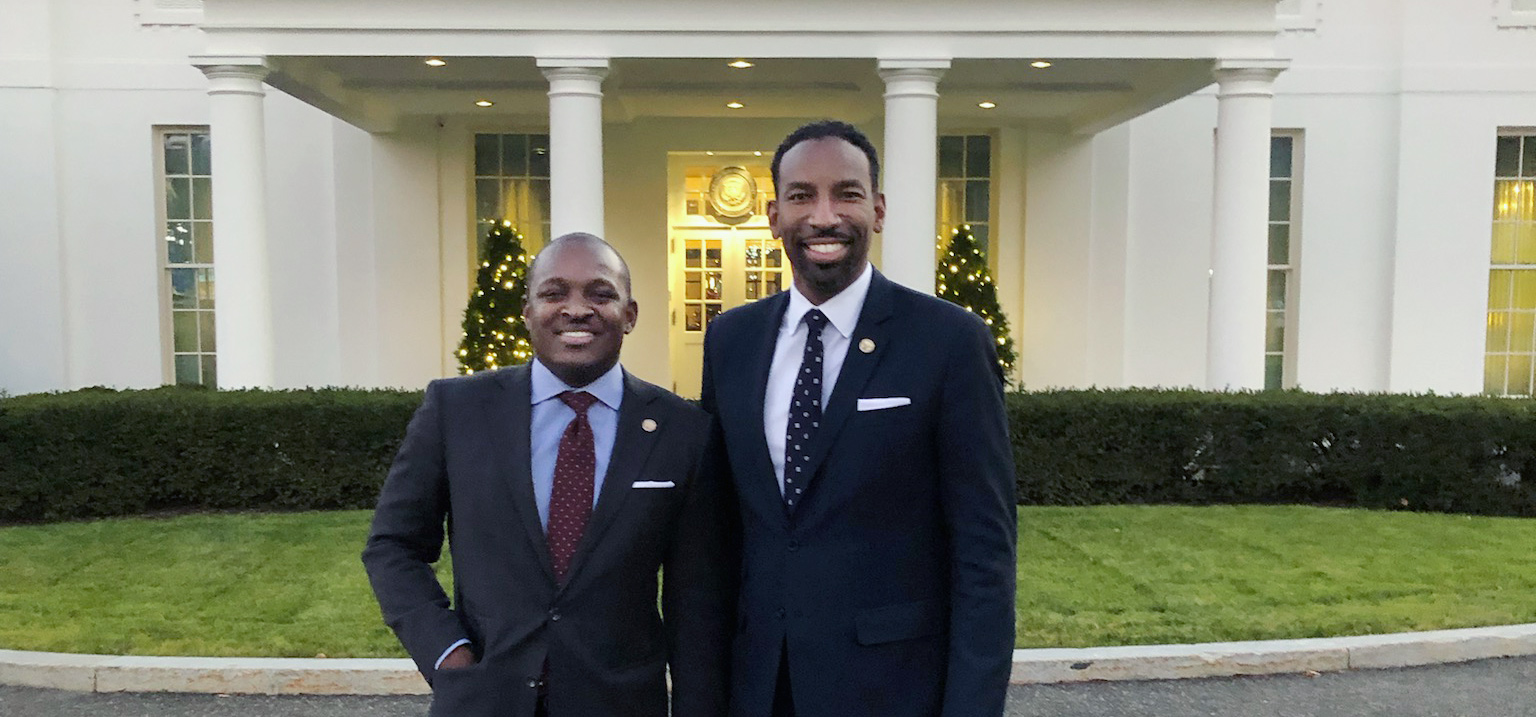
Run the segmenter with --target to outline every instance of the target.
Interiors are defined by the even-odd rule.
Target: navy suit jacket
[[[810,454],[812,480],[792,515],[784,508],[764,436],[763,405],[769,365],[788,300],[787,292],[725,313],[713,321],[705,340],[702,405],[714,416],[714,450],[721,452],[739,498],[743,551],[742,580],[732,676],[732,715],[762,717],[770,712],[782,650],[786,648],[795,708],[800,717],[1002,716],[1014,640],[1016,507],[1013,463],[993,338],[979,318],[950,303],[900,287],[876,272]],[[859,412],[857,398],[910,398],[910,405]]]
[[[673,716],[717,717],[725,712],[727,653],[737,570],[730,538],[730,497],[723,483],[701,467],[708,434],[708,416],[667,391],[626,374],[615,442],[602,490],[563,585],[556,581],[530,478],[530,371],[527,365],[431,382],[382,489],[363,559],[385,618],[434,690],[431,715],[532,717],[537,685],[547,661],[549,709],[556,715],[664,717],[669,713],[665,671],[671,666]],[[465,637],[480,660],[473,668],[433,670],[445,648]],[[451,606],[434,573],[447,525],[455,595]],[[673,488],[633,488],[635,481],[672,482]],[[657,611],[658,569],[665,570],[661,612]]]

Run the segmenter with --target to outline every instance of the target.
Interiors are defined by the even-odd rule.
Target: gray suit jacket
[[[556,582],[530,479],[530,372],[527,365],[431,382],[410,426],[381,493],[363,559],[386,621],[434,688],[432,716],[533,715],[537,684],[547,664],[549,706],[554,715],[663,717],[669,713],[665,674],[670,664],[673,683],[672,714],[714,717],[725,712],[729,627],[732,619],[736,570],[728,530],[731,499],[722,482],[701,467],[709,420],[701,411],[668,392],[626,374],[614,448],[602,490],[563,586]],[[465,637],[480,661],[468,669],[435,671],[433,665],[447,647]],[[432,567],[441,552],[446,527],[453,563],[454,597],[451,607]],[[672,488],[633,488],[635,481],[673,482]],[[665,571],[661,615],[657,609],[658,569]]]

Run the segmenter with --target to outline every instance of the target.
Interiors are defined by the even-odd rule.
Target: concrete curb
[[[1013,652],[1012,684],[1069,683],[1091,681],[1168,679],[1309,672],[1414,666],[1536,654],[1536,624],[1353,637],[1247,642],[1061,649],[1023,649]],[[153,692],[263,694],[416,695],[430,692],[408,659],[346,659],[131,657],[0,650],[0,684],[92,692]]]

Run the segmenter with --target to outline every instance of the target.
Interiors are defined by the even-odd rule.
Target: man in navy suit
[[[886,205],[878,189],[878,157],[868,139],[851,125],[826,120],[799,128],[781,143],[771,163],[777,198],[768,205],[768,219],[795,272],[791,290],[725,313],[712,322],[705,341],[703,407],[714,416],[715,444],[739,497],[744,562],[731,680],[731,713],[741,717],[994,716],[1003,714],[1014,636],[1015,534],[1014,472],[994,340],[981,320],[957,306],[894,284],[872,268],[867,258],[871,234],[881,230]]]
[[[453,717],[667,717],[667,669],[673,685],[670,715],[716,717],[726,712],[728,648],[737,571],[729,526],[730,497],[716,472],[701,468],[709,427],[707,415],[673,395],[626,373],[618,364],[621,342],[638,320],[627,267],[612,246],[588,234],[558,237],[529,267],[525,313],[536,359],[528,365],[434,381],[428,387],[383,487],[363,558],[383,615],[434,690],[431,714]],[[452,558],[454,597],[451,607],[433,569],[442,549],[446,524]],[[662,615],[657,612],[658,570],[663,570]]]

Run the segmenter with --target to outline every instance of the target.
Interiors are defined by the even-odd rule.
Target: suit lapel
[[[808,493],[816,485],[819,470],[841,430],[856,407],[856,401],[886,351],[890,327],[886,321],[892,314],[891,303],[894,297],[894,286],[878,272],[875,272],[842,366],[818,430],[812,440],[808,472],[812,477],[807,488]],[[872,349],[867,352],[862,349],[869,345]]]
[[[743,375],[748,382],[748,386],[727,386],[725,390],[738,389],[742,395],[751,390],[751,400],[741,406],[748,414],[735,423],[748,429],[747,445],[751,445],[749,479],[738,489],[753,497],[758,505],[765,507],[764,516],[776,516],[779,522],[787,524],[787,515],[784,509],[784,499],[779,489],[766,439],[764,419],[764,409],[767,384],[783,318],[788,306],[789,291],[783,291],[763,301],[772,303],[767,307],[765,323],[757,327],[752,345],[748,346],[748,371]]]
[[[504,391],[489,397],[487,409],[492,425],[503,439],[497,442],[499,471],[508,482],[513,496],[514,508],[543,570],[552,582],[555,575],[545,534],[540,521],[531,475],[531,389],[530,368],[527,364],[501,370],[497,376]]]
[[[667,417],[657,414],[651,404],[658,396],[658,389],[645,384],[624,372],[624,392],[620,407],[614,443],[603,485],[595,507],[579,542],[565,584],[570,585],[601,539],[602,535],[613,522],[652,451],[661,432],[644,430],[642,423],[648,418],[662,425]]]

